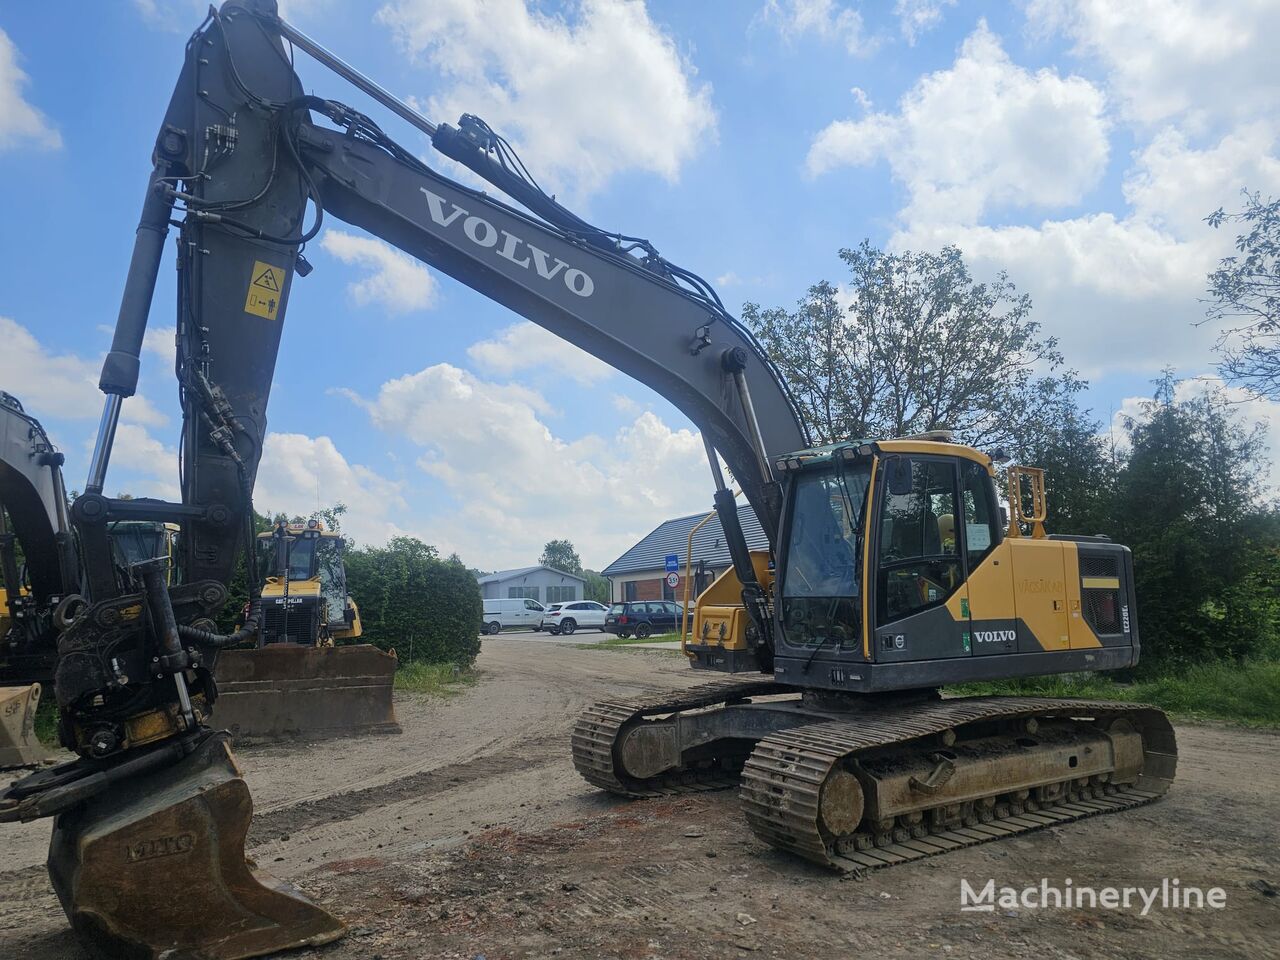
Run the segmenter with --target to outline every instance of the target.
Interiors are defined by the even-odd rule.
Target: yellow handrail
[[[1007,536],[1013,538],[1021,537],[1021,524],[1026,523],[1032,527],[1032,539],[1043,539],[1047,536],[1044,525],[1047,514],[1045,483],[1045,471],[1041,468],[1016,465],[1007,467],[1008,499],[1010,516]],[[1024,476],[1030,482],[1031,504],[1031,513],[1024,511],[1023,481]]]
[[[696,655],[688,653],[687,648],[689,633],[688,618],[689,594],[692,577],[692,547],[694,536],[700,528],[716,516],[716,511],[712,510],[691,529],[688,537],[686,555],[684,593],[682,608],[681,650],[690,660],[695,659]],[[741,495],[741,490],[735,490],[735,498]]]

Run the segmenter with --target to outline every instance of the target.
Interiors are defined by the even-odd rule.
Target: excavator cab
[[[774,677],[835,692],[873,693],[1005,677],[1119,668],[1135,664],[1139,650],[1130,550],[1101,537],[1051,536],[1044,531],[1044,471],[1023,467],[1009,468],[1008,528],[997,496],[995,463],[987,455],[936,434],[924,438],[839,444],[777,458],[775,466],[785,488],[776,570],[756,565],[773,603]],[[759,669],[758,642],[749,618],[738,615],[740,586],[732,569],[700,597],[687,652],[695,666],[736,673]]]

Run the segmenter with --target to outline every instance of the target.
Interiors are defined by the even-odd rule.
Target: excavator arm
[[[761,642],[766,646],[770,630],[766,596],[756,578],[720,464],[722,458],[772,540],[776,537],[782,499],[770,468],[771,457],[806,445],[806,437],[780,377],[748,331],[726,311],[708,284],[666,260],[645,240],[596,229],[543,193],[504,140],[477,118],[464,115],[458,127],[431,124],[278,19],[271,0],[230,0],[190,38],[186,61],[159,135],[113,344],[99,382],[107,398],[85,492],[71,512],[84,549],[87,591],[93,604],[120,602],[146,584],[120,581],[105,533],[111,521],[125,519],[180,522],[186,594],[174,616],[179,640],[161,644],[159,673],[180,678],[193,667],[190,649],[216,648],[222,641],[190,627],[191,619],[208,617],[242,554],[251,571],[251,495],[266,429],[266,411],[290,288],[311,269],[301,252],[328,214],[363,228],[656,389],[702,430],[717,488],[716,500]],[[176,372],[183,411],[181,503],[111,500],[101,494],[121,405],[136,389],[141,351],[156,275],[176,211],[179,286]],[[366,116],[336,101],[304,96],[285,43],[301,45],[431,133],[433,146],[503,190],[512,203],[461,185],[402,148]],[[58,695],[63,705],[97,696],[110,677],[99,674],[68,677]]]

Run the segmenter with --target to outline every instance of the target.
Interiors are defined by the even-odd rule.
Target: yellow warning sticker
[[[245,312],[271,320],[275,319],[279,306],[285,274],[283,269],[261,261],[255,261],[244,308]]]

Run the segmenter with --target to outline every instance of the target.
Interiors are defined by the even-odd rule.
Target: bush
[[[351,550],[346,557],[348,590],[359,607],[364,632],[359,641],[394,650],[403,662],[450,663],[469,668],[479,653],[478,628],[484,611],[477,581],[456,557],[441,559],[436,549],[412,537],[396,537],[385,546]]]

